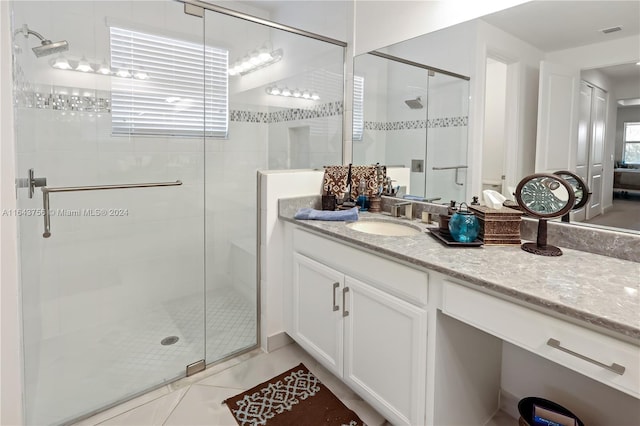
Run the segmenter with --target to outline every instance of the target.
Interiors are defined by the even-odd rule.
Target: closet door
[[[589,155],[591,136],[591,122],[592,86],[581,80],[580,85],[579,112],[576,168],[575,172],[585,183],[589,181],[588,177],[589,171]],[[572,213],[572,221],[584,221],[586,218],[586,206],[577,211]]]
[[[590,219],[602,213],[602,197],[605,133],[607,92],[594,86],[592,93],[591,126],[591,133],[589,163],[588,184],[592,194],[587,206],[586,218]]]

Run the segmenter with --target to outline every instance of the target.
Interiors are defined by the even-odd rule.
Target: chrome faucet
[[[402,207],[405,207],[405,215],[406,217],[411,219],[412,217],[412,203],[409,201],[402,201],[404,202],[399,202],[391,206],[391,216],[396,217],[400,217],[400,212]]]

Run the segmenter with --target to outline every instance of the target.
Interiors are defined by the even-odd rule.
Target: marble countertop
[[[450,276],[552,312],[603,329],[614,335],[623,335],[627,341],[640,345],[640,263],[564,248],[561,257],[548,257],[535,255],[525,252],[518,246],[449,247],[437,240],[426,230],[427,226],[418,220],[391,218],[388,214],[362,212],[359,220],[381,220],[404,221],[420,227],[424,232],[418,235],[397,237],[369,234],[347,228],[344,222],[338,222],[292,219],[299,207],[314,207],[314,198],[308,198],[281,199],[279,207],[280,219],[374,252]]]

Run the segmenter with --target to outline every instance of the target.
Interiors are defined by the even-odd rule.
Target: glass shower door
[[[469,105],[469,81],[460,78],[439,73],[430,72],[428,79],[427,143],[425,183],[425,198],[440,198],[439,202],[444,203],[454,200],[459,203],[466,200],[468,167],[467,160],[468,109]]]
[[[182,4],[170,1],[124,2],[41,2],[13,2],[17,154],[17,170],[23,187],[18,192],[24,355],[26,424],[60,424],[109,406],[184,375],[186,365],[205,359],[204,238],[204,68],[202,19],[184,14]],[[67,40],[68,50],[37,57],[31,49],[41,42],[28,31],[36,31],[55,41]],[[29,195],[29,169],[33,171],[35,190]]]

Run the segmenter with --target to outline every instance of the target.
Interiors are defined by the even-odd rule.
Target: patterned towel
[[[324,194],[329,190],[340,199],[347,193],[347,181],[349,166],[325,166],[324,180],[323,185]],[[378,179],[376,166],[352,166],[351,183],[351,198],[355,200],[358,194],[358,186],[362,178],[366,181],[367,195],[377,194],[378,190]],[[386,178],[386,166],[381,166],[383,176],[380,181]]]

